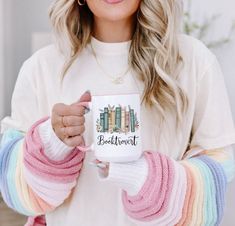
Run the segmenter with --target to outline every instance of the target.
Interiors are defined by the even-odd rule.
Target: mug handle
[[[88,112],[92,109],[92,105],[91,102],[80,102],[75,104],[78,106],[84,106],[85,108],[85,114],[90,113]],[[85,146],[80,146],[82,145],[77,146],[78,149],[83,152],[93,151],[94,144],[92,143],[91,145]]]

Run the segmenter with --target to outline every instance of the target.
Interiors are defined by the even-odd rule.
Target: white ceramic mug
[[[126,162],[133,161],[139,159],[142,153],[140,130],[141,130],[140,105],[140,94],[121,94],[116,95],[91,95],[91,102],[82,102],[78,105],[82,105],[89,109],[92,114],[93,143],[91,145],[83,147],[77,147],[84,151],[95,151],[95,156],[98,160],[108,162]]]

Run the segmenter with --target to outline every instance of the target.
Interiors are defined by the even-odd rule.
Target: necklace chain
[[[111,79],[111,82],[115,84],[120,84],[124,83],[124,77],[126,76],[130,69],[130,66],[128,66],[128,67],[125,71],[124,73],[117,74],[117,76],[115,76],[115,77],[105,71],[105,70],[99,61],[96,53],[92,45],[92,43],[90,43],[93,55],[94,55],[95,59],[97,64],[105,75]]]

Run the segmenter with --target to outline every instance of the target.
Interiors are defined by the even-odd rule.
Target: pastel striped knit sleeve
[[[43,118],[35,123],[26,134],[17,130],[11,129],[6,130],[1,141],[0,158],[0,190],[4,200],[9,207],[24,215],[31,216],[37,216],[51,211],[63,203],[65,199],[69,196],[76,182],[83,164],[84,155],[85,154],[75,147],[64,159],[58,161],[52,160],[44,153],[45,148],[40,136],[38,129],[39,125],[45,122],[49,118]]]
[[[126,163],[110,163],[109,175],[105,178],[99,178],[102,180],[108,180],[117,183],[123,189],[122,194],[122,201],[124,209],[130,220],[140,226],[144,225],[148,226],[151,225],[158,226],[167,225],[183,225],[191,226],[199,225],[210,226],[219,225],[223,215],[225,200],[225,195],[227,183],[234,177],[234,161],[232,157],[231,151],[227,149],[206,150],[201,152],[194,156],[178,161],[158,152],[149,151],[145,151],[141,159],[130,166],[125,167]],[[143,183],[139,190],[135,193],[132,192],[136,186],[138,180],[142,180],[143,176],[137,172],[136,164],[144,160],[147,167],[147,174]],[[139,169],[142,167],[138,165]]]

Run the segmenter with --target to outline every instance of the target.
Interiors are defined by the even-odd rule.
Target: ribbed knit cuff
[[[48,120],[42,123],[38,126],[38,130],[45,149],[44,150],[45,154],[51,159],[56,161],[63,160],[74,148],[67,145],[60,140],[55,133],[52,127],[50,118]]]
[[[144,184],[147,178],[148,172],[148,164],[143,155],[139,160],[131,162],[125,163],[110,163],[109,168],[109,173],[107,177],[103,175],[101,170],[99,168],[99,179],[102,181],[109,181],[114,183],[122,189],[126,191],[129,195],[134,196],[132,195],[137,195],[140,190]]]

